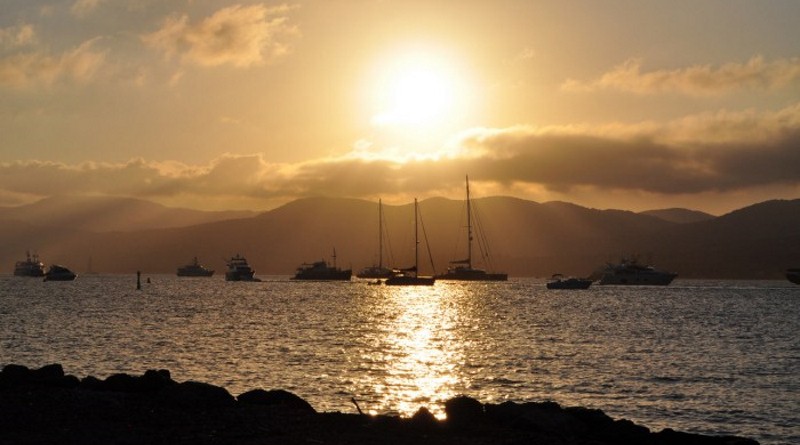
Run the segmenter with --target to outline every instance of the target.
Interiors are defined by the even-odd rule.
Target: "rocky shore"
[[[423,407],[411,418],[366,415],[355,413],[317,412],[309,403],[294,394],[281,390],[253,390],[234,397],[224,388],[198,382],[175,382],[167,370],[150,370],[139,376],[117,374],[102,380],[90,376],[81,379],[65,374],[61,365],[53,364],[37,369],[16,365],[6,365],[0,373],[0,445],[43,444],[274,444],[505,444],[576,445],[633,444],[652,445],[753,445],[757,441],[733,436],[718,437],[677,432],[670,429],[654,432],[626,420],[614,420],[599,410],[560,406],[554,402],[485,404],[465,396],[450,399],[445,403],[446,421],[438,421]]]

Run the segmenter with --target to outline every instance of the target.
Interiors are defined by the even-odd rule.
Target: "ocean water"
[[[677,280],[667,287],[626,287],[596,286],[584,291],[547,291],[542,280],[516,278],[504,283],[438,283],[430,288],[394,288],[358,283],[291,282],[285,277],[266,277],[262,283],[229,283],[220,278],[182,278],[157,274],[137,292],[134,275],[82,276],[73,282],[52,282],[0,275],[0,364],[17,363],[32,367],[61,362],[68,374],[103,378],[118,372],[140,374],[149,369],[169,369],[175,381],[198,380],[226,387],[234,395],[256,388],[291,390],[311,403],[317,410],[355,412],[352,396],[364,411],[410,415],[423,405],[442,418],[444,400],[462,393],[486,402],[553,400],[563,405],[599,408],[614,418],[626,418],[655,430],[666,428],[708,434],[733,434],[754,438],[765,444],[799,444],[800,434],[800,286],[781,281],[713,281]]]

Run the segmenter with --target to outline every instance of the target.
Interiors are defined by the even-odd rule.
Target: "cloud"
[[[599,78],[591,81],[568,80],[561,85],[562,90],[572,92],[590,92],[602,90],[615,90],[640,94],[653,94],[674,92],[691,95],[706,95],[721,94],[744,89],[763,90],[774,90],[800,81],[800,58],[779,59],[769,62],[760,56],[755,56],[745,63],[730,63],[715,67],[708,65],[697,65],[679,69],[642,72],[642,59],[631,59],[616,67]]]
[[[781,188],[800,191],[800,104],[772,112],[749,111],[708,113],[660,124],[553,127],[539,128],[524,126],[497,129],[475,128],[456,137],[447,157],[412,158],[400,162],[390,156],[382,157],[363,140],[355,151],[344,155],[291,164],[270,163],[261,155],[224,155],[206,165],[189,165],[178,162],[156,162],[137,159],[124,163],[84,163],[75,165],[38,161],[0,162],[0,194],[49,196],[69,189],[72,193],[132,196],[161,200],[178,197],[219,202],[233,199],[276,203],[309,196],[384,197],[432,196],[453,190],[460,194],[464,173],[498,193],[513,194],[521,190],[544,190],[556,197],[589,190],[610,196],[632,194],[666,197],[735,194],[754,189]]]
[[[73,49],[55,56],[43,51],[16,53],[0,59],[0,87],[18,88],[22,89],[43,86],[51,86],[60,81],[70,81],[80,83],[86,83],[93,79],[105,62],[106,51],[99,51],[94,48],[98,39],[93,39],[85,42]]]
[[[281,38],[297,31],[289,23],[285,13],[289,11],[289,7],[268,8],[263,5],[254,5],[248,6],[236,5],[218,10],[212,15],[197,23],[191,23],[188,15],[177,15],[167,18],[158,30],[142,37],[143,41],[150,46],[162,51],[168,58],[179,56],[184,63],[190,63],[202,66],[212,66],[229,65],[244,68],[275,60],[289,53],[290,47]]]
[[[86,16],[92,12],[101,4],[105,2],[105,0],[77,0],[71,5],[70,11],[73,15],[77,17],[82,18]]]
[[[6,28],[0,28],[0,49],[8,50],[29,45],[35,42],[36,36],[33,26],[29,24],[18,25]]]

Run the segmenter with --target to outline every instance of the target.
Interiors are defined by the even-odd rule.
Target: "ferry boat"
[[[652,266],[639,264],[636,259],[623,259],[619,264],[608,264],[599,281],[600,285],[668,285],[677,277],[676,273],[656,269]]]
[[[546,285],[547,289],[588,289],[591,285],[593,281],[589,279],[578,278],[574,277],[565,277],[560,274],[554,274],[551,279]]]
[[[329,281],[347,281],[351,280],[352,274],[352,269],[341,269],[336,266],[336,252],[334,248],[333,257],[333,265],[329,266],[325,260],[322,260],[310,263],[304,263],[299,266],[293,279],[298,280]]]
[[[445,273],[436,276],[436,279],[443,280],[468,281],[507,281],[508,277],[507,273],[491,273],[484,270],[473,267],[472,254],[473,229],[472,224],[472,214],[468,176],[466,179],[466,206],[467,228],[467,256],[465,259],[450,261],[451,267],[449,267]],[[488,248],[483,253],[484,260],[489,263]],[[479,241],[486,238],[479,233]]]
[[[76,279],[77,275],[65,266],[57,265],[51,265],[47,271],[44,276],[44,281],[72,281]]]
[[[194,257],[192,263],[182,266],[177,269],[177,276],[184,277],[209,277],[214,274],[214,270],[211,270],[200,264],[197,257]]]
[[[31,255],[30,252],[26,252],[26,260],[22,261],[17,261],[15,264],[14,275],[22,277],[43,277],[45,274],[45,266],[39,259],[38,255],[36,254]]]
[[[261,281],[253,276],[255,272],[250,266],[245,258],[238,254],[229,260],[227,264],[228,268],[225,275],[225,281]]]

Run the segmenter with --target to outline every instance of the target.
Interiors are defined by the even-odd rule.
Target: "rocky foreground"
[[[32,370],[20,365],[6,365],[0,373],[0,444],[379,444],[478,444],[597,445],[610,444],[687,445],[752,445],[757,441],[736,437],[717,437],[683,433],[667,429],[654,433],[627,420],[614,420],[599,410],[580,408],[564,408],[553,402],[485,404],[468,397],[456,397],[445,402],[446,422],[437,420],[423,407],[411,418],[316,412],[312,406],[298,396],[282,390],[253,390],[235,397],[223,388],[199,382],[175,382],[166,370],[148,371],[142,376],[119,374],[100,380],[91,376],[81,379],[65,374],[61,365],[55,364]]]

